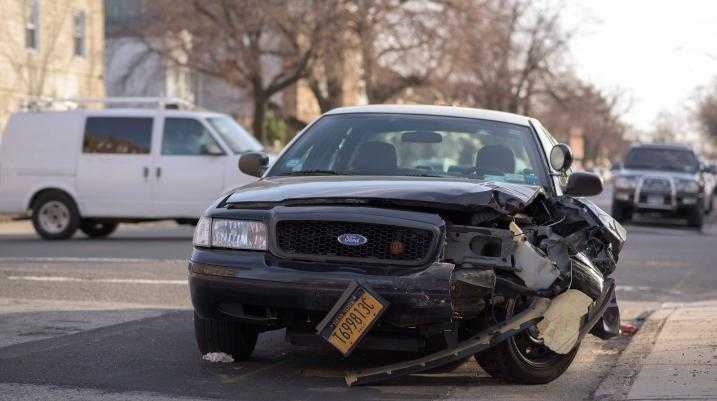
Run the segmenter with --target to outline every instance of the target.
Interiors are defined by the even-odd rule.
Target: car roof
[[[109,108],[105,109],[86,109],[64,110],[30,111],[20,113],[27,114],[38,114],[43,113],[50,114],[80,115],[82,116],[89,115],[126,117],[133,116],[155,116],[159,114],[170,117],[211,117],[226,116],[226,114],[208,111],[198,110],[164,109],[134,108]]]
[[[692,147],[688,145],[679,143],[642,143],[636,144],[631,146],[631,150],[634,149],[661,149],[678,150],[682,150],[693,151]]]
[[[458,117],[471,118],[503,122],[527,126],[530,126],[532,118],[516,114],[491,110],[452,106],[418,105],[405,105],[384,104],[380,105],[373,105],[342,107],[334,109],[326,113],[327,115],[361,113],[379,113],[428,115]]]

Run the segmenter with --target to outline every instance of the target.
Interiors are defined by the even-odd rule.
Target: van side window
[[[151,139],[153,118],[120,117],[88,117],[86,123],[83,144],[83,153],[90,153],[117,154],[149,154],[151,147]]]
[[[221,153],[221,149],[217,144],[203,124],[194,119],[188,118],[166,118],[163,131],[161,155],[208,155]]]

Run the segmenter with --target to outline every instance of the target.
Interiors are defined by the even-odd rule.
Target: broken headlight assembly
[[[267,228],[265,223],[258,221],[221,219],[215,219],[202,217],[197,224],[193,238],[193,245],[200,247],[225,248],[234,249],[257,250],[267,250]]]

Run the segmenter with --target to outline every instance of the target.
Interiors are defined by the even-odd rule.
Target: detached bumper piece
[[[533,326],[541,320],[551,301],[546,298],[537,298],[527,309],[509,320],[485,330],[471,338],[459,343],[454,347],[410,361],[354,372],[347,373],[345,378],[348,386],[369,384],[387,380],[432,369],[461,359],[475,354],[511,337]]]

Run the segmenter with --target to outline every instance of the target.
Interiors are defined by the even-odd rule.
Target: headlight
[[[632,177],[627,177],[623,176],[621,177],[617,177],[614,182],[614,184],[615,188],[620,189],[634,189],[636,186],[636,179]]]
[[[211,234],[211,218],[201,217],[196,226],[193,238],[193,245],[197,246],[208,247],[210,246]]]
[[[693,193],[697,193],[701,192],[701,186],[699,182],[692,180],[687,180],[679,179],[675,181],[676,190],[679,192]]]
[[[193,242],[195,246],[210,246],[216,248],[224,248],[258,250],[267,250],[267,229],[264,222],[237,220],[201,218],[196,228]]]

